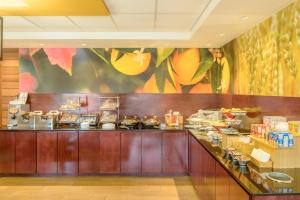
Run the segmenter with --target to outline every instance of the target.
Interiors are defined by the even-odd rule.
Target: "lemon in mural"
[[[183,85],[191,85],[195,84],[201,80],[202,80],[205,75],[205,73],[195,78],[193,78],[199,66],[200,60],[200,56],[199,49],[194,48],[190,48],[181,52],[180,53],[178,49],[173,53],[172,60],[174,71],[174,77],[176,81]]]
[[[141,51],[137,50],[131,53],[129,52],[124,53],[124,55],[118,59],[119,53],[120,53],[117,49],[112,49],[111,56],[111,63],[115,69],[122,73],[126,75],[138,75],[144,72],[148,69],[151,59],[151,53],[144,53]]]
[[[154,74],[146,81],[142,90],[143,93],[160,93],[159,88],[158,88],[155,74]],[[166,79],[163,93],[180,93],[182,92],[181,87],[179,83],[175,83],[175,88],[171,83],[170,81]]]
[[[199,93],[212,93],[212,87],[210,83],[199,83],[194,86],[192,88],[189,92],[190,93],[196,94]]]

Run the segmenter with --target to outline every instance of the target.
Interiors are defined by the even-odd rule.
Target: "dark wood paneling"
[[[114,93],[112,94],[101,94],[101,96],[113,96],[118,95],[121,99],[121,104],[120,111],[121,115],[125,114],[132,115],[138,115],[142,117],[151,114],[156,115],[162,119],[164,118],[164,114],[170,109],[175,109],[179,111],[186,117],[194,113],[199,109],[217,108],[226,107],[250,107],[254,106],[261,107],[263,111],[263,114],[272,115],[284,115],[289,117],[292,119],[300,119],[300,97],[287,97],[265,96],[236,95],[226,94],[122,94]],[[99,105],[98,94],[48,94],[44,93],[42,94],[30,94],[30,101],[32,110],[42,110],[47,111],[51,109],[57,109],[61,104],[64,98],[71,96],[76,96],[80,95],[84,100],[87,96],[87,102],[82,111],[97,112]],[[150,108],[152,109],[145,109],[145,105]],[[291,106],[296,109],[290,109]]]
[[[57,173],[58,165],[58,159],[57,150],[58,152],[57,145],[57,132],[53,131],[47,132],[46,132],[41,131],[37,132],[37,173],[44,174],[53,174]]]
[[[99,132],[91,131],[80,131],[79,134],[79,173],[90,173],[92,174],[99,173],[100,169],[100,134]],[[107,155],[105,156],[109,156],[111,155]]]
[[[121,146],[121,139],[120,132],[114,131],[104,131],[100,133],[100,173],[109,173],[116,174],[120,173],[120,172],[121,162],[120,164],[121,154],[120,150]]]
[[[233,95],[232,98],[232,107],[260,107],[262,110],[262,114],[265,115],[282,115],[287,117],[291,120],[300,120],[300,98],[298,97],[287,97],[265,96],[259,96],[239,95]]]
[[[0,134],[0,174],[13,174],[15,171],[15,134],[14,132],[6,131],[1,131]]]
[[[225,170],[220,164],[216,162],[216,196],[216,200],[230,200],[229,197],[229,176],[227,172]]]
[[[140,132],[135,131],[133,132],[126,131],[122,132],[121,133],[121,173],[126,174],[140,174],[141,172],[141,164],[142,154],[141,156],[142,148],[142,133]]]
[[[190,176],[194,187],[199,196],[201,196],[203,193],[201,191],[202,188],[200,187],[201,181],[201,163],[202,159],[201,150],[201,146],[198,142],[193,136],[189,135],[189,176]]]
[[[181,174],[183,175],[188,173],[188,136],[187,132],[173,132],[170,131],[163,133],[163,173],[168,174]]]
[[[63,174],[74,174],[78,173],[78,132],[76,131],[61,131],[63,132],[58,132],[58,173]]]
[[[299,200],[300,198],[299,196],[295,195],[282,195],[278,196],[255,196],[251,199],[256,200]]]
[[[15,162],[16,160],[15,168],[15,172],[18,174],[32,174],[36,173],[37,169],[36,167],[37,163],[37,157],[36,159],[37,151],[37,136],[35,132],[25,131],[27,132],[17,132],[15,133],[16,155]]]
[[[145,174],[161,174],[162,172],[162,135],[163,133],[159,131],[155,131],[151,132],[146,132],[142,133],[142,173]]]
[[[219,107],[219,94],[122,94],[114,93],[106,95],[101,93],[101,96],[120,96],[121,100],[120,114],[122,115],[126,114],[131,115],[139,115],[141,118],[145,115],[156,115],[162,119],[164,119],[164,113],[171,109],[175,109],[179,111],[186,117],[194,113],[199,109],[211,108],[215,108]],[[30,94],[29,100],[31,104],[31,110],[42,110],[47,111],[51,109],[56,109],[63,103],[63,99],[69,96],[73,96],[80,95],[84,99],[87,95],[88,104],[83,108],[83,112],[87,111],[92,112],[97,112],[99,107],[99,95],[95,94],[59,94],[44,93],[40,94]],[[148,108],[152,109],[145,109],[145,104]]]
[[[233,178],[229,177],[229,199],[232,200],[249,200],[250,198],[250,197],[244,190]]]

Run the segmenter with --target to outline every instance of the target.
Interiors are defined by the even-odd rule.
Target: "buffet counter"
[[[0,131],[0,174],[5,175],[59,175],[66,174],[75,175],[96,174],[149,175],[188,175],[188,131],[181,129],[159,130],[155,129],[131,130],[118,130],[104,131],[100,129],[87,129],[83,130],[77,129],[41,129],[37,130],[27,129],[10,129],[2,128]]]
[[[249,163],[248,167],[242,168],[236,165],[234,165],[228,160],[223,157],[221,148],[217,146],[213,146],[207,139],[204,132],[196,131],[190,131],[189,146],[190,157],[189,161],[190,169],[189,173],[191,177],[196,189],[200,194],[204,194],[204,199],[212,199],[212,196],[221,197],[216,199],[224,199],[224,196],[228,196],[231,199],[237,199],[241,200],[252,199],[274,199],[278,200],[285,199],[300,199],[300,169],[276,169],[276,172],[280,172],[285,173],[294,178],[293,182],[288,184],[286,183],[276,183],[272,181],[264,182],[249,172],[249,168],[254,168],[258,173],[271,172],[272,169],[259,169]]]
[[[195,188],[203,199],[234,199],[242,200],[251,199],[298,199],[300,194],[300,169],[292,169],[278,170],[292,176],[295,180],[290,184],[274,184],[264,185],[256,182],[255,177],[251,176],[248,168],[240,168],[222,157],[221,149],[207,141],[206,133],[192,130],[178,129],[171,128],[166,130],[149,129],[135,130],[123,130],[105,131],[98,129],[81,130],[77,129],[43,129],[39,130],[25,129],[13,129],[1,128],[0,133],[0,175],[5,176],[15,176],[24,175],[28,176],[61,175],[103,175],[107,174],[120,175],[166,176],[173,175],[187,175],[191,176]],[[255,169],[260,173],[265,172]]]
[[[167,127],[163,129],[124,129],[118,129],[118,128],[114,130],[107,130],[100,128],[94,127],[84,128],[52,128],[54,129],[46,128],[34,128],[36,129],[30,128],[18,128],[16,127],[12,128],[2,127],[1,126],[0,131],[39,131],[132,131],[130,132],[139,131],[160,131],[158,130],[165,131],[187,131],[185,128],[181,127],[177,128],[173,127]]]

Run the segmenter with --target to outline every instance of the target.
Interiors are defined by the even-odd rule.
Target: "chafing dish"
[[[139,120],[138,116],[129,116],[125,115],[123,119],[120,122],[119,128],[128,129],[139,129],[140,122],[140,118]]]

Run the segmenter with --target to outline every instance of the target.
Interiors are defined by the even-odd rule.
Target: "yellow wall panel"
[[[24,7],[12,8],[1,8],[0,15],[5,16],[106,16],[110,14],[105,4],[102,0],[44,0],[23,0],[28,6]]]

